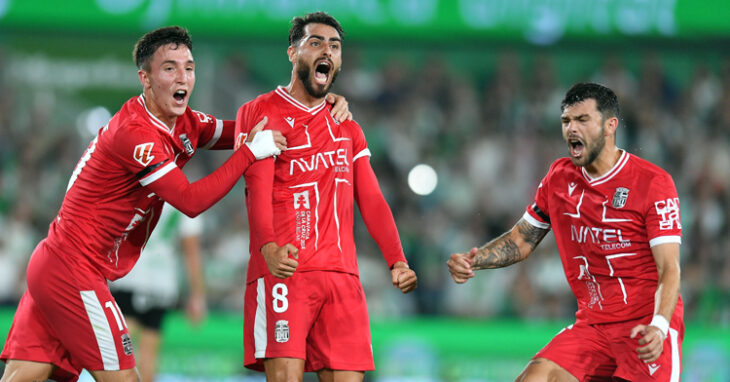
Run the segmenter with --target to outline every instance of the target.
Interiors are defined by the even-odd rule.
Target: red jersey
[[[251,233],[251,258],[248,270],[248,283],[268,273],[267,267],[260,250],[264,243],[275,242],[279,245],[290,243],[299,248],[297,272],[317,270],[338,271],[358,275],[353,228],[354,202],[357,201],[367,225],[390,266],[397,261],[406,261],[391,213],[385,202],[375,179],[369,164],[370,153],[360,125],[352,121],[337,122],[330,114],[331,107],[325,102],[310,108],[291,97],[282,86],[243,105],[239,110],[236,121],[237,146],[243,141],[249,132],[264,116],[268,117],[267,129],[280,130],[287,140],[287,149],[274,159],[259,160],[246,173],[247,206]],[[366,216],[375,211],[382,227],[373,227]],[[365,200],[371,194],[377,202],[374,206]]]
[[[554,162],[538,189],[534,204],[528,207],[524,218],[536,227],[553,229],[566,277],[578,302],[577,321],[586,320],[591,324],[624,321],[653,314],[658,275],[651,249],[655,245],[681,242],[681,230],[679,201],[674,183],[670,175],[660,168],[638,157],[623,152],[618,162],[609,172],[598,178],[591,178],[583,167],[574,166],[569,158],[561,158]]]
[[[144,96],[138,96],[127,101],[91,143],[73,171],[61,209],[50,226],[46,242],[56,253],[64,255],[67,261],[93,272],[97,269],[107,280],[114,280],[126,275],[135,263],[159,217],[164,202],[146,187],[174,169],[183,167],[199,147],[232,146],[232,136],[222,138],[223,121],[189,108],[176,121],[176,125],[171,130],[147,109]]]

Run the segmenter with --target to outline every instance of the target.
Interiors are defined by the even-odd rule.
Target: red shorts
[[[36,248],[29,262],[27,273],[28,290],[21,299],[0,358],[4,361],[12,359],[51,363],[58,367],[53,378],[59,380],[76,380],[82,368],[89,370],[116,370],[133,368],[135,364],[130,337],[123,317],[107,286],[107,282],[101,275],[80,271],[79,267],[71,267],[42,242]]]
[[[267,275],[248,284],[245,293],[244,322],[244,366],[263,372],[263,358],[296,358],[305,360],[305,371],[315,371],[323,369],[362,371],[374,370],[369,321],[365,296],[358,276],[340,272],[311,271],[297,273],[286,279],[280,279]]]
[[[636,349],[640,347],[638,343],[640,335],[633,339],[629,337],[633,327],[639,324],[649,325],[651,317],[616,323],[591,325],[584,323],[577,323],[567,327],[555,336],[534,358],[542,357],[555,362],[581,381],[610,381],[612,376],[631,381],[679,381],[681,370],[681,347],[684,335],[683,312],[682,306],[678,305],[671,322],[667,337],[664,341],[662,353],[657,361],[648,364],[639,358]]]

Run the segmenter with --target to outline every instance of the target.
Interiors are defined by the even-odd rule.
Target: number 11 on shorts
[[[120,309],[119,308],[116,304],[117,303],[112,301],[108,301],[105,303],[105,307],[109,309],[112,313],[115,319],[118,326],[118,330],[121,332],[125,327],[126,329],[126,323]]]

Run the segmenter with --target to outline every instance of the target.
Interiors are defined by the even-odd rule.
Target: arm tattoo
[[[523,218],[521,218],[516,225],[519,233],[521,234],[525,242],[529,244],[533,250],[549,232],[549,229],[545,229],[536,227],[529,223]]]
[[[473,266],[475,269],[496,268],[501,268],[519,262],[522,258],[519,248],[515,242],[509,236],[510,232],[506,232],[499,237],[481,247],[475,257]]]
[[[508,266],[523,260],[527,255],[522,254],[518,245],[511,236],[512,231],[508,231],[497,238],[491,241],[479,249],[475,257],[474,269],[499,268]],[[535,227],[522,218],[516,225],[517,231],[524,241],[530,246],[530,250],[534,249],[541,241],[545,237],[549,230]]]

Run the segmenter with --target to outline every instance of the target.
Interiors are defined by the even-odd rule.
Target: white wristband
[[[273,132],[270,130],[266,130],[256,133],[251,143],[250,141],[245,143],[257,159],[262,159],[274,155],[278,155],[282,152],[276,147],[273,136]]]
[[[664,316],[657,314],[658,315],[654,315],[652,320],[650,324],[648,325],[652,326],[657,327],[663,334],[666,339],[669,327],[669,323]]]

